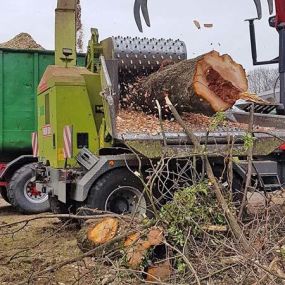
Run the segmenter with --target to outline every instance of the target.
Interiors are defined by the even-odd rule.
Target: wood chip
[[[195,20],[193,22],[198,29],[201,29],[201,25],[200,25],[199,21]]]
[[[153,136],[161,133],[161,129],[159,119],[152,115],[148,115],[142,112],[132,110],[128,109],[121,109],[117,117],[116,124],[117,129],[118,133],[123,134],[129,133],[138,134],[147,134]],[[188,127],[194,131],[207,131],[212,122],[212,118],[201,114],[191,113],[184,113],[182,117]],[[230,122],[226,121],[224,126],[218,126],[217,131],[230,131],[247,130],[248,127],[247,124],[242,124]],[[165,132],[174,133],[183,132],[182,128],[176,121],[163,120],[163,127]]]

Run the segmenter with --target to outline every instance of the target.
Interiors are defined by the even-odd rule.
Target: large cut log
[[[138,78],[136,82],[125,87],[122,97],[122,107],[130,107],[136,110],[142,111],[148,114],[158,114],[155,99],[160,103],[164,117],[168,118],[171,113],[165,102],[165,97],[167,94],[176,107],[179,112],[187,112],[202,113],[207,115],[211,115],[217,112],[226,110],[233,106],[238,99],[243,99],[260,103],[267,103],[253,95],[247,93],[248,87],[248,83],[245,71],[241,65],[236,63],[229,55],[220,55],[217,51],[213,51],[193,59],[185,60],[175,64],[168,62],[168,65],[164,66],[159,70],[146,77]]]

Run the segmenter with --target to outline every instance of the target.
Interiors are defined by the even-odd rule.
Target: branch
[[[253,249],[250,245],[243,232],[235,217],[228,206],[227,202],[224,197],[217,181],[213,172],[212,167],[206,155],[205,160],[206,172],[210,181],[213,185],[214,190],[218,201],[220,205],[224,211],[230,227],[233,234],[237,241],[240,242],[243,247],[248,253],[253,254]],[[165,97],[166,103],[171,110],[174,116],[177,121],[183,128],[185,132],[194,145],[195,150],[199,150],[201,147],[200,143],[198,139],[192,131],[186,126],[181,117],[174,106],[170,100],[168,96]]]
[[[201,285],[201,283],[196,271],[195,270],[193,266],[187,257],[178,249],[170,244],[166,242],[165,241],[165,245],[169,247],[173,250],[177,252],[182,258],[187,265],[189,269],[190,269],[194,276],[196,280],[196,284]]]
[[[71,264],[79,261],[87,257],[93,256],[95,254],[102,249],[124,239],[128,236],[133,234],[137,232],[133,231],[120,235],[104,244],[97,247],[85,253],[78,256],[61,262],[53,266],[51,266],[41,271],[30,277],[30,281],[41,276],[42,275],[48,273],[53,272],[69,264]],[[27,284],[27,280],[24,281],[19,283],[18,284],[18,285],[22,285]]]
[[[30,222],[35,220],[44,219],[64,218],[69,219],[88,220],[92,219],[94,220],[98,220],[104,218],[111,217],[120,219],[124,219],[131,220],[131,217],[114,214],[104,214],[98,215],[82,216],[70,214],[50,214],[48,215],[44,215],[28,218],[23,220],[10,223],[4,225],[0,225],[0,229],[9,227],[24,223],[27,225]]]
[[[252,172],[253,162],[252,164],[253,156],[253,144],[251,144],[248,150],[248,153],[247,158],[248,164],[246,178],[246,183],[244,188],[242,201],[239,214],[238,217],[239,220],[241,220],[247,200],[247,196],[248,190],[251,184]],[[249,133],[252,137],[253,130],[254,116],[254,105],[252,102],[250,112],[250,117],[248,129],[248,135]]]

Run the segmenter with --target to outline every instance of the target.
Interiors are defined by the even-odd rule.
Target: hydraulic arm
[[[258,18],[249,19],[249,25],[251,41],[252,57],[254,66],[255,65],[273,64],[277,63],[279,64],[280,82],[280,106],[277,111],[281,114],[285,113],[284,105],[285,107],[285,0],[275,0],[276,15],[269,18],[269,24],[271,27],[275,27],[279,35],[279,57],[272,60],[264,61],[257,61],[257,54],[255,32],[254,21],[258,19],[259,20],[262,18],[262,9],[260,0],[254,0],[257,10]],[[274,9],[274,5],[273,0],[268,0],[269,12],[271,15]]]

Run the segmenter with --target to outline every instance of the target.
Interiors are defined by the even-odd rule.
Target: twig
[[[244,188],[242,201],[240,209],[238,216],[238,219],[241,220],[247,200],[247,195],[249,187],[250,187],[252,175],[252,171],[253,163],[252,164],[253,156],[253,144],[251,144],[248,149],[248,153],[247,158],[248,165],[247,170],[245,187]],[[250,112],[250,118],[248,128],[248,135],[249,133],[252,137],[253,132],[254,114],[254,105],[252,102]]]
[[[29,222],[36,220],[43,219],[51,219],[60,218],[73,219],[88,220],[92,219],[96,220],[104,218],[111,217],[121,219],[125,219],[129,220],[132,219],[128,216],[119,215],[115,214],[107,214],[95,215],[87,216],[89,215],[82,216],[70,214],[51,214],[49,215],[44,215],[28,218],[24,220],[14,222],[3,225],[0,225],[0,229],[9,227],[24,223],[25,223],[26,226]]]
[[[185,132],[192,142],[196,151],[198,151],[200,148],[200,143],[198,139],[192,131],[190,131],[186,125],[176,109],[170,100],[168,96],[165,97],[166,103],[170,109],[173,115],[177,121],[181,126]]]
[[[241,264],[239,263],[235,263],[237,264],[233,264],[221,269],[207,275],[201,278],[200,277],[200,281],[203,281],[212,277],[213,277],[213,276],[228,270]],[[196,283],[190,283],[194,285]]]
[[[128,236],[134,234],[135,232],[136,231],[132,231],[118,236],[102,245],[99,246],[85,253],[78,256],[61,262],[53,266],[51,266],[41,271],[30,277],[30,280],[34,280],[34,279],[39,277],[44,274],[48,273],[53,272],[69,264],[71,264],[79,261],[87,257],[94,255],[94,254],[102,249],[122,240]],[[26,280],[18,284],[19,285],[27,284]]]
[[[159,117],[159,121],[162,134],[163,138],[164,146],[167,146],[167,142],[165,133],[162,121],[162,115],[161,108],[160,104],[158,100],[155,100],[158,110]]]
[[[187,265],[189,269],[190,269],[193,274],[195,278],[197,283],[195,284],[201,285],[201,283],[196,271],[191,263],[187,257],[177,248],[166,242],[165,241],[165,245],[169,247],[173,250],[177,252],[182,258]]]
[[[256,285],[261,284],[266,281],[266,280],[268,277],[268,273],[266,274],[258,281],[252,284],[252,285]],[[273,270],[272,269],[278,260],[278,259],[276,256],[272,261],[269,266],[269,270]]]

